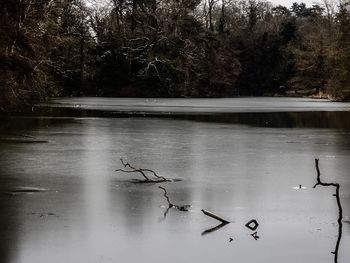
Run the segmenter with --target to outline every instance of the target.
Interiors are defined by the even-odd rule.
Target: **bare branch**
[[[230,222],[214,214],[203,209],[201,211],[206,215],[219,221],[224,224],[229,224]]]
[[[327,186],[332,186],[336,188],[336,194],[332,195],[336,197],[338,209],[338,221],[337,219],[338,225],[338,237],[335,249],[335,251],[331,253],[334,254],[334,263],[338,263],[338,253],[341,239],[342,235],[342,227],[343,211],[340,199],[339,191],[341,186],[337,183],[328,183],[322,182],[321,177],[321,175],[319,167],[319,159],[315,159],[315,165],[317,173],[317,182],[314,186],[313,188],[315,188],[319,185],[329,187]]]
[[[170,201],[169,197],[168,197],[166,189],[160,186],[158,187],[164,191],[164,196],[166,199],[168,203],[169,207],[170,208],[174,206]]]
[[[114,170],[116,171],[120,171],[130,173],[137,173],[137,172],[142,174],[143,177],[148,181],[150,180],[142,170],[142,169],[132,167],[127,161],[126,164],[122,158],[120,160],[122,164],[123,164],[125,168],[129,168],[133,170],[128,171],[120,169]]]
[[[129,169],[130,170],[120,169],[116,169],[115,171],[127,173],[138,173],[142,175],[145,180],[138,182],[147,183],[154,183],[169,182],[170,180],[162,176],[160,176],[154,171],[150,169],[138,168],[137,168],[133,166],[128,162],[126,162],[121,158],[120,160],[122,164],[124,167]],[[154,175],[155,178],[151,178],[145,173],[150,173]]]
[[[167,194],[167,192],[165,188],[160,186],[158,187],[164,191],[164,197],[165,197],[167,201],[169,206],[167,210],[164,214],[165,217],[168,212],[170,208],[174,208],[180,211],[184,211],[187,212],[190,206],[191,205],[176,205],[172,203],[171,202]]]

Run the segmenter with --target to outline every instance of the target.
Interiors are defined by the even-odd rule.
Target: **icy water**
[[[315,158],[319,158],[323,181],[339,183],[344,216],[343,229],[338,262],[349,262],[350,258],[350,121],[349,104],[331,104],[300,99],[269,99],[269,103],[257,107],[262,113],[255,113],[235,103],[236,99],[224,100],[229,105],[222,111],[220,100],[179,101],[187,110],[179,106],[177,111],[168,106],[164,111],[142,99],[142,109],[131,106],[140,105],[140,100],[120,100],[106,99],[115,115],[105,114],[106,107],[98,108],[102,101],[97,98],[93,111],[84,112],[84,118],[76,112],[54,110],[55,116],[0,118],[0,263],[42,263],[167,262],[210,263],[214,262],[275,263],[331,263],[338,233],[338,210],[334,195],[335,189],[320,186],[313,188],[316,181]],[[159,184],[135,184],[131,179],[143,179],[139,174],[128,174],[114,171],[122,167],[120,157],[137,167],[148,168],[173,181]],[[159,186],[166,188],[171,202],[177,205],[191,205],[188,212],[171,209],[167,211],[167,202]],[[232,222],[214,231],[207,231],[221,223],[203,214],[201,208]],[[254,232],[244,225],[253,218],[260,225]],[[76,99],[66,99],[64,107],[77,107]],[[86,105],[77,108],[88,108],[95,101],[90,97]],[[249,105],[255,105],[256,99],[245,99]],[[326,112],[320,110],[322,104],[327,104]],[[158,115],[148,109],[157,109]],[[305,110],[300,110],[301,103]]]

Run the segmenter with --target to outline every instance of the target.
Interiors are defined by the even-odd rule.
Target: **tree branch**
[[[168,197],[166,189],[160,186],[158,187],[164,191],[164,196],[166,199],[168,203],[169,207],[170,208],[174,206],[170,201],[169,197]]]
[[[327,186],[332,186],[336,188],[336,194],[332,195],[336,197],[338,209],[338,221],[337,219],[338,225],[338,236],[336,244],[335,251],[331,253],[334,254],[334,263],[338,263],[338,253],[342,235],[342,227],[343,211],[339,194],[340,186],[338,183],[330,183],[322,182],[321,177],[321,175],[319,167],[319,159],[315,159],[315,165],[317,173],[317,182],[314,186],[313,188],[315,188],[319,185],[329,187]]]
[[[189,207],[191,206],[189,205],[176,205],[172,203],[171,202],[167,194],[167,192],[165,188],[161,186],[158,187],[164,191],[164,197],[165,197],[167,201],[169,206],[167,210],[164,215],[166,216],[166,215],[170,208],[174,208],[180,211],[184,211],[187,212]]]
[[[139,182],[146,183],[152,183],[169,182],[170,180],[162,176],[160,176],[154,171],[150,169],[138,168],[137,168],[133,166],[128,162],[123,162],[125,161],[121,158],[120,160],[122,164],[124,167],[129,169],[130,170],[118,169],[114,170],[117,171],[127,173],[138,173],[142,175],[144,179],[145,180],[141,181]],[[150,173],[154,175],[155,178],[148,177],[146,173]]]
[[[226,224],[230,223],[230,222],[218,216],[203,209],[201,211],[206,215],[219,221],[224,224]]]

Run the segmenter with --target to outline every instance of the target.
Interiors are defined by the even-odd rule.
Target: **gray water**
[[[333,254],[338,232],[338,210],[332,188],[313,187],[316,181],[314,159],[319,158],[323,181],[339,182],[345,218],[338,262],[348,262],[350,258],[350,226],[348,222],[350,214],[350,143],[349,112],[340,112],[268,113],[275,103],[271,101],[263,114],[223,114],[195,116],[158,117],[70,117],[64,112],[54,117],[17,117],[0,119],[0,262],[8,263],[115,262],[270,262],[291,262],[323,263],[333,262]],[[114,170],[122,168],[121,157],[135,166],[152,169],[161,175],[176,180],[159,185],[166,188],[172,204],[191,205],[189,212],[170,209],[166,215],[167,202],[157,184],[135,184],[131,179],[143,179],[139,174],[125,174]],[[216,226],[220,222],[202,214],[201,209],[205,209],[233,222],[215,231],[202,236],[204,231]],[[252,219],[258,220],[257,234],[260,238],[255,241],[245,224]],[[187,106],[199,111],[192,103]],[[349,104],[341,104],[344,110]]]

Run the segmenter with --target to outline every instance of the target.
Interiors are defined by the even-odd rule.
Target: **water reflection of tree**
[[[315,158],[315,163],[317,174],[317,182],[314,186],[315,189],[318,185],[325,186],[331,186],[336,188],[336,194],[333,195],[336,197],[338,209],[338,221],[337,219],[338,225],[338,236],[334,252],[331,253],[334,254],[334,263],[338,263],[338,256],[339,248],[342,236],[342,226],[343,212],[339,194],[340,186],[338,183],[328,183],[322,182],[320,176],[321,176],[319,166],[319,160]]]

